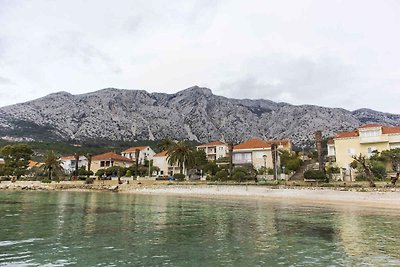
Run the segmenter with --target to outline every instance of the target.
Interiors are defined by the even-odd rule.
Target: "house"
[[[206,156],[209,161],[214,161],[223,157],[227,157],[229,152],[228,145],[220,141],[214,141],[209,143],[196,146],[197,150],[201,150],[205,152]]]
[[[96,155],[92,157],[91,166],[91,170],[95,173],[100,169],[104,169],[115,166],[124,167],[126,168],[131,166],[134,162],[133,160],[122,156],[113,152],[109,152],[98,155]]]
[[[350,170],[350,164],[353,160],[352,156],[361,155],[368,157],[373,155],[374,151],[380,151],[400,148],[400,126],[385,126],[377,124],[366,124],[352,131],[342,132],[338,132],[332,140],[333,141],[328,141],[328,156],[333,159],[338,167]]]
[[[69,174],[73,173],[75,170],[76,159],[74,155],[70,155],[72,156],[67,156],[61,157],[61,165],[65,172]],[[83,165],[87,170],[88,161],[86,157],[84,156],[79,156],[78,161],[78,169],[82,167]]]
[[[180,169],[179,166],[176,165],[172,166],[168,163],[168,156],[167,151],[162,151],[162,152],[155,154],[153,158],[153,166],[157,166],[160,170],[157,174],[159,176],[165,176],[170,175],[172,176],[173,174],[180,173]]]
[[[291,142],[288,140],[275,140],[267,141],[255,138],[254,138],[233,147],[233,164],[237,165],[248,164],[252,164],[255,169],[259,169],[263,167],[269,168],[273,168],[272,145],[275,144],[278,150],[286,150],[291,152]]]
[[[29,170],[35,168],[39,168],[43,166],[45,164],[43,163],[38,162],[31,160],[29,160],[28,163],[27,169]]]
[[[138,149],[139,153],[139,164],[144,164],[145,160],[149,160],[153,159],[154,155],[156,154],[150,146],[139,146],[135,147],[132,147],[125,150],[121,152],[121,155],[126,158],[128,158],[134,161],[136,161],[136,152]]]

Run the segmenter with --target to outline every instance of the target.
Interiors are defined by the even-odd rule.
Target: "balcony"
[[[364,137],[360,137],[360,144],[375,143],[379,143],[388,142],[388,136],[383,135],[381,136],[376,136]]]

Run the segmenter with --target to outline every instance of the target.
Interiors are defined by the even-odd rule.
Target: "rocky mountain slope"
[[[242,100],[213,95],[210,89],[195,86],[174,94],[154,93],[138,90],[105,89],[90,93],[78,95],[63,92],[55,93],[39,99],[20,104],[0,108],[0,138],[35,140],[62,140],[80,142],[99,140],[130,141],[147,139],[154,140],[166,138],[195,140],[201,142],[220,139],[239,141],[254,137],[270,139],[290,139],[298,146],[304,146],[312,143],[315,130],[322,130],[325,135],[331,135],[338,131],[349,130],[366,123],[379,123],[389,125],[400,125],[400,115],[377,112],[369,109],[361,109],[353,112],[337,108],[329,108],[307,105],[296,106],[285,103],[277,103],[267,100]]]

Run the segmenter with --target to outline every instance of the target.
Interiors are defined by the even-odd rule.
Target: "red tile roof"
[[[208,147],[222,145],[227,145],[223,142],[219,141],[214,141],[206,144],[203,144],[196,147]]]
[[[110,160],[121,161],[132,162],[132,160],[128,158],[122,156],[113,152],[109,152],[105,153],[98,155],[92,157],[92,160]]]
[[[358,135],[358,131],[356,130],[352,130],[354,131],[340,132],[336,133],[335,139],[336,138],[346,138],[357,137]]]
[[[400,126],[383,126],[382,129],[382,133],[385,134],[400,134]]]
[[[333,138],[329,138],[327,142],[327,144],[334,144],[334,139]]]
[[[137,149],[141,151],[142,150],[147,148],[149,146],[140,146],[136,147],[131,147],[123,151],[122,152],[122,153],[126,153],[135,152]]]
[[[162,152],[155,154],[154,157],[161,157],[169,155],[168,154],[168,152],[166,151],[162,151]]]
[[[260,148],[268,148],[272,145],[263,140],[255,138],[253,138],[243,143],[239,144],[235,146],[234,145],[234,149],[243,149]]]
[[[60,160],[75,160],[75,156],[64,156],[60,158],[62,159]]]

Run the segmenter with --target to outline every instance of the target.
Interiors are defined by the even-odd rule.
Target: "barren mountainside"
[[[130,141],[147,139],[156,140],[166,138],[195,140],[201,142],[213,140],[239,141],[254,137],[270,139],[291,139],[296,146],[303,146],[311,144],[315,130],[322,130],[325,136],[332,135],[338,131],[349,130],[366,123],[377,123],[389,125],[400,125],[400,115],[384,113],[366,109],[351,111],[338,108],[329,108],[307,105],[296,106],[285,103],[277,103],[267,100],[242,100],[213,95],[210,89],[195,86],[174,94],[154,93],[138,90],[105,89],[90,93],[78,95],[62,92],[51,94],[45,97],[28,102],[0,108],[0,138],[19,140],[61,140],[79,142],[97,139]]]

